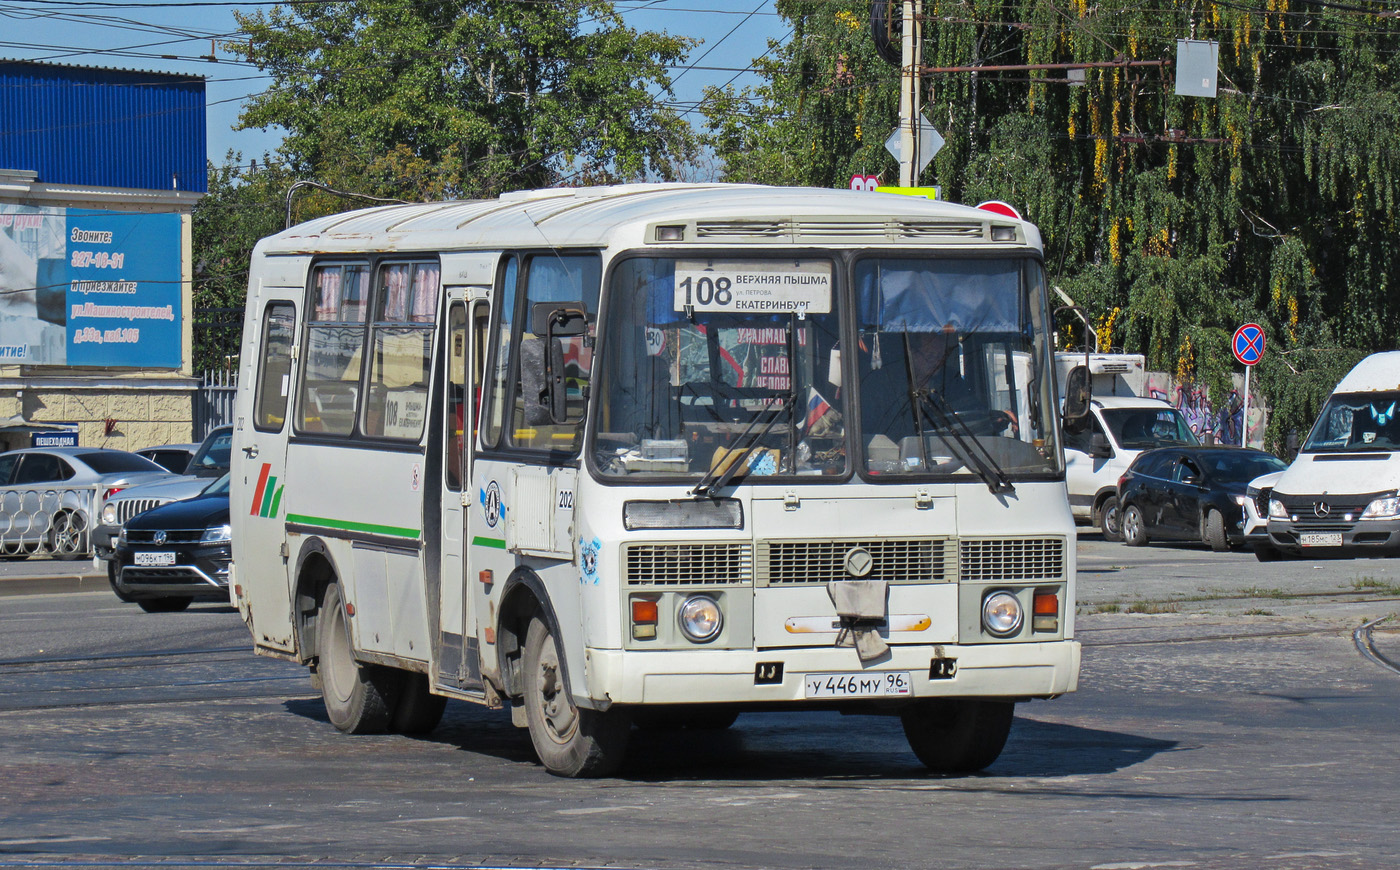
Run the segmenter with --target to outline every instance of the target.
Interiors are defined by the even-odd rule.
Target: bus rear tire
[[[428,676],[421,673],[404,673],[402,679],[399,696],[394,708],[389,729],[395,733],[407,735],[425,735],[433,731],[441,721],[447,699],[443,696],[430,693]]]
[[[602,777],[615,772],[621,764],[626,750],[631,724],[625,712],[617,708],[604,712],[580,708],[574,702],[564,679],[557,641],[543,620],[535,615],[528,628],[523,659],[524,674],[523,697],[528,730],[537,755],[549,774],[567,777]]]
[[[320,679],[322,695],[329,719],[336,728],[347,734],[374,734],[386,732],[390,722],[393,682],[391,673],[375,666],[358,662],[353,655],[350,632],[341,591],[338,583],[333,582],[326,588],[317,619],[317,663],[316,674]]]
[[[911,748],[922,763],[932,771],[943,773],[969,773],[981,770],[996,761],[1005,745],[1014,717],[1015,701],[973,700],[924,700],[905,710],[901,717],[905,734]]]

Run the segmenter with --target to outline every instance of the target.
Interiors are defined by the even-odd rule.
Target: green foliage
[[[250,100],[239,121],[243,128],[279,126],[288,131],[280,151],[298,176],[363,193],[409,200],[494,196],[506,190],[578,181],[591,183],[673,177],[696,154],[695,133],[675,112],[658,104],[649,88],[670,92],[666,65],[684,56],[693,40],[627,28],[608,1],[587,0],[529,3],[489,0],[467,4],[430,0],[346,0],[302,3],[251,14],[235,13],[250,39],[229,47],[274,77],[271,88]]]
[[[1235,364],[1228,343],[1234,328],[1250,320],[1264,325],[1270,346],[1251,386],[1272,406],[1267,441],[1278,449],[1291,429],[1306,430],[1332,385],[1364,353],[1397,347],[1400,322],[1400,238],[1396,227],[1400,195],[1400,69],[1388,61],[1400,46],[1400,20],[1351,6],[1311,6],[1301,15],[1281,0],[1252,5],[1174,1],[1149,6],[1068,0],[1064,6],[1033,0],[925,0],[924,63],[930,67],[1118,62],[1084,70],[1084,84],[1071,86],[1063,70],[929,74],[924,112],[947,142],[918,183],[940,185],[950,201],[1008,200],[1042,228],[1051,279],[1085,307],[1108,345],[1146,354],[1150,364],[1225,396]],[[777,0],[777,10],[793,23],[793,37],[757,66],[765,81],[747,92],[711,94],[707,128],[728,180],[844,187],[852,172],[877,173],[893,184],[899,172],[881,144],[897,122],[898,70],[878,60],[868,31],[869,3],[858,0]],[[1174,93],[1175,40],[1188,36],[1220,43],[1220,90],[1216,99],[1181,97]],[[1168,62],[1163,66],[1126,66],[1125,61]]]

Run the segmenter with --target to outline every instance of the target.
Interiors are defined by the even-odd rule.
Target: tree
[[[1064,6],[1039,0],[925,0],[925,65],[939,67],[1063,63],[1095,64],[1076,85],[1062,71],[968,72],[930,75],[926,114],[948,142],[919,183],[939,185],[954,202],[997,198],[1014,202],[1042,228],[1052,280],[1093,313],[1103,343],[1147,354],[1149,363],[1226,396],[1233,363],[1227,340],[1235,327],[1248,320],[1266,324],[1270,349],[1256,372],[1258,388],[1274,405],[1268,440],[1277,448],[1291,428],[1306,428],[1339,372],[1364,352],[1394,348],[1400,325],[1400,240],[1395,231],[1400,198],[1400,70],[1388,63],[1400,44],[1400,24],[1386,13],[1346,4],[1221,3],[1099,4],[1071,0]],[[793,22],[793,38],[757,67],[767,81],[750,91],[711,93],[707,127],[729,178],[844,187],[851,172],[898,174],[881,144],[896,120],[898,71],[878,61],[865,21],[871,4],[857,0],[777,0],[778,11]],[[1220,43],[1220,92],[1214,99],[1176,96],[1172,68],[1178,38],[1190,35]]]
[[[241,128],[280,126],[288,132],[280,151],[296,175],[340,188],[409,200],[493,196],[505,190],[577,182],[595,183],[673,177],[696,152],[696,134],[675,112],[658,104],[654,91],[669,93],[667,65],[685,56],[693,40],[627,28],[608,1],[522,2],[518,0],[350,0],[302,3],[251,14],[235,13],[250,39],[233,50],[274,77],[272,87],[250,100],[239,120]]]

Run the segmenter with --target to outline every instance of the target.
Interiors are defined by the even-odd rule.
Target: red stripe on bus
[[[259,515],[259,509],[262,503],[265,486],[270,473],[270,463],[264,463],[262,467],[257,485],[252,500],[250,515],[255,516]]]

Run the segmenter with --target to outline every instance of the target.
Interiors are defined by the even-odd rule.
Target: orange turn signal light
[[[632,617],[633,624],[654,624],[658,622],[659,614],[657,601],[651,600],[633,599],[631,603]]]
[[[1054,592],[1038,592],[1034,593],[1033,606],[1033,613],[1036,615],[1058,615],[1059,608],[1058,599],[1058,595]]]

